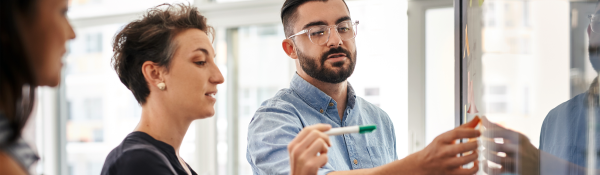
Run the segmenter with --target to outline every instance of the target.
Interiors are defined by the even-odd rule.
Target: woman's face
[[[164,74],[164,82],[166,85],[165,96],[167,99],[167,104],[171,110],[184,116],[188,116],[191,120],[209,117],[214,115],[214,105],[216,101],[215,96],[217,93],[217,85],[223,83],[224,79],[214,60],[215,54],[212,46],[206,33],[198,29],[187,29],[178,33],[173,40],[176,46],[176,50],[169,66],[168,73]]]
[[[75,34],[67,19],[66,15],[68,4],[68,0],[37,0],[34,5],[30,13],[19,16],[18,23],[24,42],[25,50],[28,55],[36,81],[37,85],[42,86],[56,86],[60,81],[60,75],[62,64],[62,58],[66,51],[66,42],[71,39],[75,38]]]

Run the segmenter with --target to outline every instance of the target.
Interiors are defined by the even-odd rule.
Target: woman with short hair
[[[196,174],[185,162],[181,157],[179,152],[182,141],[191,123],[195,120],[213,116],[215,112],[213,107],[216,101],[217,85],[223,83],[224,79],[222,75],[214,61],[215,53],[210,39],[213,29],[206,24],[206,18],[200,14],[196,8],[188,5],[179,4],[175,5],[164,4],[148,10],[142,19],[134,21],[125,26],[114,38],[114,48],[113,65],[122,83],[131,91],[142,108],[142,112],[140,121],[134,132],[130,133],[123,142],[110,152],[106,159],[101,174]]]

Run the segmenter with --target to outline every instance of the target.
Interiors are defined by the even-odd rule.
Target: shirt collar
[[[331,97],[305,80],[296,73],[294,75],[290,84],[290,88],[306,103],[313,108],[318,111],[322,109],[326,109],[330,102],[331,103],[337,104]],[[349,82],[348,84],[347,91],[347,108],[353,109],[355,104],[356,98],[356,94]]]

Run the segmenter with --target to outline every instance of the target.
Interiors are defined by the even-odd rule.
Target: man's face
[[[593,29],[596,31],[592,31],[591,26],[594,24],[590,24],[588,27],[589,45],[589,58],[592,65],[596,71],[600,71],[600,29],[596,29],[596,27]],[[600,4],[596,6],[595,15],[599,15],[600,17]],[[597,27],[600,24],[596,24]]]
[[[329,40],[323,45],[312,43],[307,34],[299,35],[294,38],[295,47],[299,62],[302,69],[306,74],[320,81],[335,84],[345,81],[353,72],[356,62],[356,48],[354,39],[344,40],[341,39],[335,28],[331,28]],[[350,15],[345,4],[342,0],[330,0],[326,2],[314,1],[308,2],[298,7],[296,20],[293,27],[295,33],[314,26],[323,25],[331,26],[336,25],[342,22],[350,20]]]

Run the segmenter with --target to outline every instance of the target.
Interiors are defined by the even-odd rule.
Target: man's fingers
[[[314,125],[305,127],[303,128],[302,129],[290,144],[297,144],[301,142],[304,138],[305,137],[313,131],[311,130],[318,130],[322,132],[329,131],[330,128],[331,130],[331,126],[332,125],[319,123],[319,124]]]
[[[447,168],[452,169],[460,167],[463,165],[476,161],[478,157],[478,153],[477,152],[473,152],[475,153],[464,156],[459,157],[455,157],[448,159],[447,164]]]
[[[456,168],[450,171],[448,174],[455,175],[471,175],[475,174],[479,170],[479,166],[475,165],[472,168],[466,169],[459,167],[460,168]]]
[[[314,158],[315,163],[318,167],[319,168],[323,167],[328,162],[328,158],[327,153],[321,153],[320,155]]]
[[[481,116],[481,122],[483,126],[489,129],[498,128],[505,129],[505,128],[498,125],[494,123],[489,121],[487,118],[488,117],[483,116],[482,118]]]
[[[475,116],[472,120],[467,123],[463,124],[464,125],[459,126],[459,128],[474,128],[480,123],[481,119],[477,116]]]
[[[505,172],[504,171],[502,167],[498,168],[493,168],[489,167],[488,161],[486,160],[484,160],[482,164],[482,168],[486,174],[491,175],[499,175],[503,173],[501,172]]]
[[[327,124],[315,124],[317,125],[308,126],[311,127],[322,132],[324,132],[330,130],[332,128],[331,125]]]
[[[315,130],[323,132],[328,130],[331,129],[331,125],[327,124],[317,124],[315,125],[309,126],[302,129],[296,137],[290,142],[288,146],[288,149],[291,153],[292,148],[303,142],[305,138]],[[328,138],[327,136],[327,140],[329,140]],[[328,143],[330,146],[329,142]]]
[[[505,157],[501,157],[497,155],[497,152],[489,151],[485,151],[484,150],[483,155],[486,161],[487,160],[488,160],[497,164],[501,164],[501,165],[505,163],[506,162]]]
[[[320,139],[315,140],[304,152],[302,156],[310,157],[314,157],[317,156],[317,153],[323,154],[327,154],[328,150],[328,146],[326,145],[325,141],[319,138]]]
[[[484,148],[489,151],[499,152],[503,152],[507,154],[508,155],[514,155],[518,150],[518,145],[513,144],[509,143],[505,143],[501,144],[495,142],[495,141],[484,139],[486,140],[482,140],[482,143]]]
[[[315,125],[309,126],[312,127],[316,130],[320,131],[319,134],[321,138],[325,141],[328,146],[331,146],[330,140],[328,135],[323,133],[331,129],[331,125],[327,124],[317,124]]]
[[[307,132],[310,131],[310,133],[308,133],[302,141],[295,145],[294,146],[292,149],[292,154],[296,155],[294,156],[299,156],[299,154],[302,154],[303,150],[305,150],[318,139],[321,139],[322,136],[320,131],[312,129],[313,130],[307,130]]]
[[[454,140],[465,138],[474,138],[480,136],[481,134],[478,130],[466,128],[461,128],[459,127],[442,134],[443,135],[438,136],[441,142],[442,141],[444,143],[453,143],[456,141]]]
[[[516,163],[515,159],[514,159],[511,157],[506,157],[508,156],[503,157],[499,156],[497,152],[488,151],[484,151],[483,155],[485,158],[485,159],[497,164],[501,165],[504,169],[509,169],[509,171],[512,167],[516,167],[515,163]]]
[[[449,157],[454,157],[458,154],[464,153],[470,151],[476,151],[476,150],[478,146],[478,142],[466,142],[468,143],[463,143],[448,145],[444,147],[442,147],[440,151],[443,151],[444,156]]]

